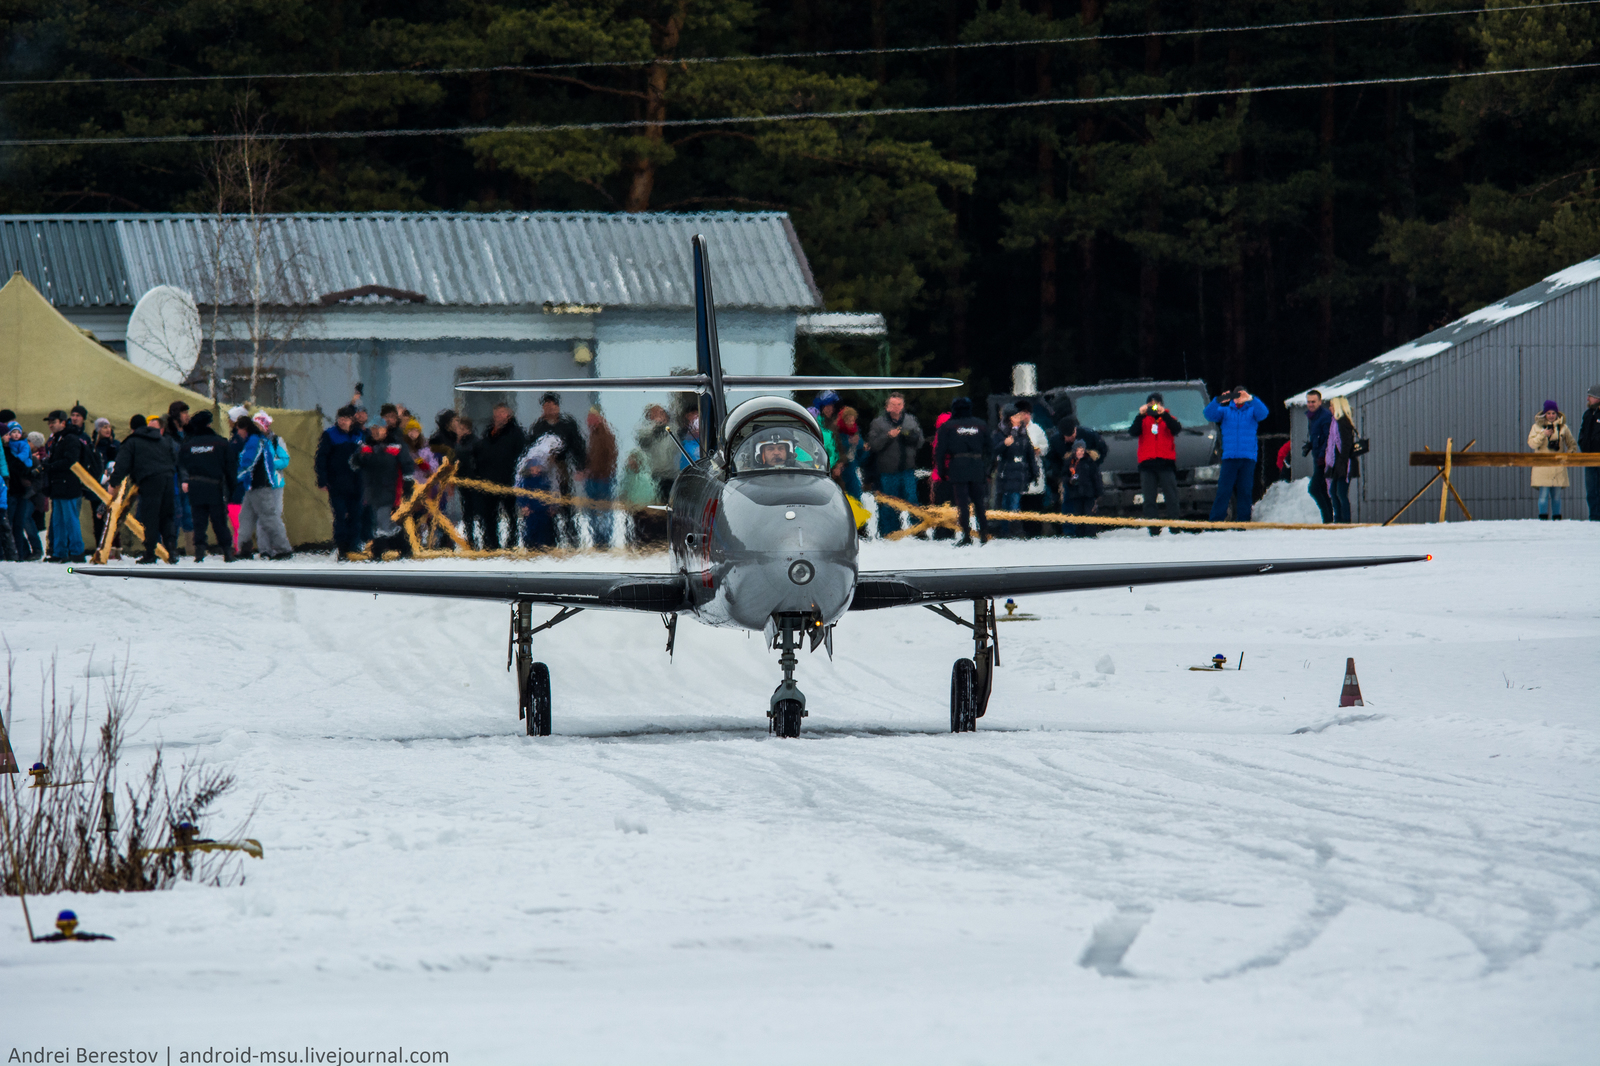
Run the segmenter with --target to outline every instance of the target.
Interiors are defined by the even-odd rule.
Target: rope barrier
[[[643,505],[622,503],[612,500],[602,500],[581,496],[565,496],[543,490],[527,489],[474,479],[458,479],[452,478],[447,487],[458,487],[491,494],[510,495],[534,499],[554,506],[572,506],[587,510],[610,510],[636,512],[646,511],[661,505]]]
[[[465,535],[441,512],[440,499],[453,489],[529,499],[554,507],[570,507],[587,511],[617,511],[626,513],[665,512],[663,505],[641,505],[504,485],[475,478],[455,478],[456,462],[446,459],[428,479],[416,481],[408,498],[392,512],[390,519],[403,527],[414,558],[460,557],[485,558],[559,554],[559,550],[533,553],[523,549],[482,550],[473,548]],[[996,521],[1014,521],[1108,527],[1195,529],[1200,530],[1310,530],[1370,528],[1376,523],[1327,523],[1219,522],[1175,519],[1140,519],[1093,515],[987,510],[987,518]],[[884,539],[892,541],[908,538],[936,527],[959,530],[956,507],[948,504],[920,505],[883,494],[874,494],[875,502],[912,516],[916,521],[911,526],[887,535]],[[433,548],[434,538],[441,531],[455,545],[452,550]],[[428,524],[426,545],[418,531],[419,522]],[[384,557],[397,556],[398,552],[385,552]]]
[[[569,506],[588,511],[607,510],[638,513],[665,510],[659,506],[622,503],[504,485],[479,479],[455,477],[458,463],[447,458],[428,478],[415,481],[408,497],[390,515],[391,520],[402,527],[414,558],[524,558],[558,556],[571,553],[555,548],[534,553],[520,548],[487,550],[474,548],[468,538],[442,511],[439,503],[449,491],[456,489],[536,500],[549,506]],[[433,542],[440,531],[453,543],[454,549],[436,549]],[[399,558],[399,550],[381,552],[382,559]],[[419,529],[419,523],[427,524],[425,544]],[[358,558],[373,558],[369,552],[353,553]]]
[[[1178,529],[1217,530],[1259,530],[1263,529],[1298,530],[1370,528],[1377,523],[1328,523],[1219,522],[1173,519],[1140,519],[1092,515],[986,510],[987,519],[995,521],[1020,521],[1114,527],[1168,527]],[[914,535],[934,526],[959,530],[956,507],[948,504],[920,505],[882,494],[875,494],[876,501],[920,519],[918,524],[888,535],[885,539],[895,540]]]

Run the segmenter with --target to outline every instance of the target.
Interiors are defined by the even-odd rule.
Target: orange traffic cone
[[[1344,680],[1339,703],[1340,707],[1364,706],[1353,658],[1348,658]]]

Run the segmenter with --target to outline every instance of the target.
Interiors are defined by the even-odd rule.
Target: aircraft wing
[[[1375,566],[1429,560],[1431,556],[1400,556],[1200,562],[1162,562],[1131,564],[980,568],[860,572],[851,611],[986,598],[1249,576]]]
[[[681,574],[560,573],[517,571],[429,571],[352,565],[333,569],[247,568],[229,567],[225,569],[71,566],[68,573],[96,576],[290,588],[529,602],[586,608],[674,613],[688,608],[688,598]]]

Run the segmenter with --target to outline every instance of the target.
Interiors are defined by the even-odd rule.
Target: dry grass
[[[172,887],[179,879],[219,885],[242,882],[239,853],[177,846],[180,838],[194,838],[220,799],[236,786],[232,775],[189,760],[171,774],[159,745],[145,768],[131,773],[122,750],[136,700],[126,661],[103,681],[104,716],[93,726],[88,708],[90,677],[81,696],[73,686],[62,696],[52,660],[41,699],[41,737],[38,761],[48,768],[51,787],[33,788],[27,774],[8,775],[8,784],[0,784],[0,893],[44,894],[63,891],[149,891]],[[13,737],[14,660],[8,656],[5,713],[7,732]],[[241,823],[229,839],[237,839],[246,826]]]

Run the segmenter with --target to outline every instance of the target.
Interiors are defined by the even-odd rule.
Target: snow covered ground
[[[68,905],[114,944],[28,945],[15,899],[0,899],[0,1054],[14,1048],[268,1049],[440,1049],[458,1063],[1593,1063],[1600,1030],[1600,525],[1528,521],[1322,532],[1261,532],[996,544],[963,553],[931,542],[867,545],[862,567],[1434,552],[1432,564],[1028,598],[1033,620],[1004,622],[995,696],[977,734],[947,733],[949,664],[971,648],[956,627],[918,609],[846,617],[834,660],[803,654],[798,677],[812,708],[801,740],[769,739],[763,713],[779,667],[757,638],[684,624],[670,664],[658,618],[589,613],[535,638],[555,682],[555,737],[521,736],[506,659],[503,605],[85,579],[51,566],[0,564],[1,626],[19,665],[15,741],[25,764],[35,752],[39,676],[54,653],[67,674],[126,655],[142,688],[134,763],[155,743],[232,768],[242,782],[229,815],[261,802],[251,830],[267,847],[242,887],[35,900],[35,922]],[[1345,657],[1355,658],[1367,707],[1338,709]],[[1190,673],[1220,650],[1243,671]]]

